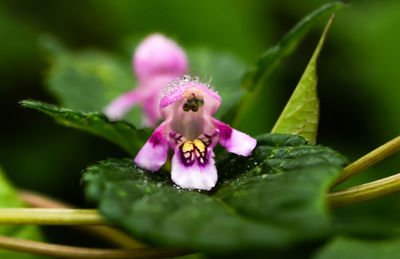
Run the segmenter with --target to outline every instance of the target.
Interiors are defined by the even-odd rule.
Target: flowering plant
[[[29,193],[20,196],[31,206],[46,207],[37,209],[0,209],[0,224],[101,224],[110,226],[85,229],[122,249],[97,249],[57,246],[0,237],[1,247],[54,256],[99,258],[168,257],[198,252],[214,256],[284,256],[301,248],[307,249],[307,255],[315,252],[313,247],[322,247],[315,256],[323,258],[342,250],[335,248],[338,241],[350,246],[355,238],[340,238],[361,230],[342,221],[332,210],[396,192],[400,189],[400,176],[396,175],[362,185],[339,190],[332,188],[400,149],[400,138],[396,138],[349,165],[345,157],[331,148],[316,144],[320,114],[317,90],[317,62],[336,11],[346,5],[339,2],[324,5],[304,18],[275,45],[263,54],[254,65],[246,69],[242,62],[230,55],[213,52],[197,52],[197,59],[190,49],[159,33],[148,35],[135,47],[132,61],[133,75],[128,61],[102,52],[72,52],[49,38],[43,43],[53,54],[53,64],[47,75],[48,88],[60,101],[63,107],[32,100],[23,100],[21,104],[51,116],[59,123],[105,138],[125,150],[127,158],[116,157],[95,163],[85,168],[81,181],[86,197],[96,205],[96,209],[72,209],[61,203]],[[272,128],[263,127],[261,132],[256,131],[248,121],[263,124],[267,113],[265,88],[267,79],[284,60],[293,53],[311,28],[327,15],[331,15],[319,41],[296,87]],[[380,234],[365,221],[357,222],[370,235],[376,237]],[[39,230],[34,227],[35,239],[41,239]],[[12,206],[21,207],[25,205],[17,202]],[[199,56],[209,62],[198,62]],[[2,189],[13,189],[6,184]]]

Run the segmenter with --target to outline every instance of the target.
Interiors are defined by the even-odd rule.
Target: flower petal
[[[141,82],[140,87],[138,90],[141,95],[140,101],[145,114],[144,119],[144,125],[151,127],[154,127],[159,120],[161,116],[160,117],[159,105],[162,93],[162,89],[169,85],[167,84],[174,80],[175,76],[169,75],[157,75],[150,79],[145,82]]]
[[[125,114],[134,104],[138,103],[140,99],[140,95],[138,91],[134,90],[132,90],[120,96],[105,107],[104,111],[103,111],[106,116],[111,120],[117,120],[122,118]]]
[[[167,74],[175,76],[181,76],[186,72],[188,67],[186,55],[185,53],[175,42],[160,34],[152,34],[140,43],[135,52],[133,60],[133,64],[136,76],[142,82],[160,74]]]
[[[143,119],[143,124],[149,127],[153,127],[156,125],[160,118],[160,113],[158,107],[159,99],[156,94],[147,98],[142,101],[142,107],[145,114],[144,118]]]
[[[162,165],[166,162],[168,154],[168,150],[169,146],[167,139],[165,137],[165,122],[158,126],[152,135],[142,148],[137,155],[134,160],[136,164],[142,168],[146,169],[150,171],[154,172],[160,169]]]
[[[211,116],[217,111],[221,103],[221,98],[212,86],[208,84],[199,83],[197,78],[193,79],[187,75],[182,78],[176,81],[172,81],[164,90],[164,94],[160,102],[160,108],[161,114],[164,119],[170,118],[174,112],[178,111],[182,111],[182,106],[186,100],[185,96],[189,96],[191,92],[192,93],[199,96],[203,98],[204,106],[200,109],[204,110],[204,113]]]
[[[196,139],[192,141],[189,141],[179,134],[174,132],[170,132],[170,142],[173,147],[175,152],[172,158],[171,175],[172,180],[179,186],[183,188],[192,189],[211,190],[215,185],[218,179],[217,170],[215,165],[213,149],[216,145],[219,133],[219,129],[214,129],[201,135]]]
[[[171,171],[171,177],[174,182],[179,186],[183,188],[190,189],[210,190],[216,185],[218,177],[214,159],[213,160],[214,154],[212,150],[209,152],[209,156],[205,164],[201,164],[196,160],[190,165],[185,165],[180,154],[180,150],[178,146],[175,150],[175,153],[172,158]]]
[[[257,140],[248,135],[232,128],[228,125],[222,122],[215,119],[212,119],[213,124],[219,129],[220,133],[219,139],[219,143],[227,149],[227,151],[243,156],[250,156],[254,148],[255,148],[257,144]]]
[[[214,88],[208,84],[199,83],[197,78],[192,80],[190,76],[186,76],[177,81],[170,82],[167,89],[165,89],[164,94],[160,102],[160,106],[161,116],[168,121],[171,129],[176,132],[179,133],[189,140],[193,140],[201,134],[215,128],[211,121],[211,117],[217,110],[221,103],[221,99],[217,92],[215,92]]]

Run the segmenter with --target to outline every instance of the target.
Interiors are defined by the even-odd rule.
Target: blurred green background
[[[56,99],[46,91],[44,81],[45,73],[49,68],[48,55],[40,48],[39,39],[44,35],[51,35],[64,45],[74,50],[94,48],[121,56],[127,55],[126,46],[133,39],[141,38],[152,32],[161,32],[175,39],[185,48],[204,46],[219,51],[230,52],[247,64],[252,64],[263,51],[272,46],[297,22],[304,16],[327,1],[308,0],[300,1],[210,1],[186,1],[182,0],[162,1],[126,1],[84,0],[80,1],[24,0],[1,0],[0,5],[0,61],[1,85],[0,91],[2,110],[0,163],[9,177],[18,187],[42,192],[80,206],[86,206],[79,181],[83,169],[89,164],[108,157],[126,157],[127,154],[111,143],[83,132],[58,126],[49,117],[34,111],[21,108],[17,102],[28,97],[54,103]],[[400,131],[400,43],[400,1],[352,1],[349,7],[338,12],[319,61],[319,94],[321,102],[321,119],[318,142],[333,147],[353,160],[398,135]],[[266,83],[265,102],[262,107],[256,107],[254,114],[241,129],[253,134],[259,134],[270,130],[297,83],[318,41],[324,22],[314,29],[296,51]],[[349,185],[393,174],[400,169],[399,155],[397,154],[352,180]],[[225,75],[235,77],[239,75]]]

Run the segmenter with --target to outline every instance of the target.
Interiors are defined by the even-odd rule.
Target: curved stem
[[[400,136],[399,136],[379,147],[357,160],[346,167],[342,173],[336,180],[333,184],[332,188],[343,182],[353,176],[366,169],[376,163],[391,155],[399,150],[400,150]]]
[[[86,248],[77,247],[61,245],[48,244],[40,242],[24,240],[2,236],[0,234],[0,248],[5,249],[42,255],[60,258],[96,258],[100,259],[107,258],[151,258],[172,257],[187,254],[187,252],[181,250],[168,248],[151,248],[129,249],[108,249]]]
[[[400,191],[400,173],[392,176],[368,183],[353,187],[345,189],[341,191],[333,192],[328,194],[327,198],[329,206],[333,208],[345,206],[376,198],[390,194]]]
[[[83,231],[94,236],[114,245],[125,248],[135,248],[144,247],[147,246],[139,242],[123,232],[114,228],[107,226],[77,226],[76,229]],[[31,207],[48,208],[74,208],[73,206],[68,204],[46,196],[44,195],[29,191],[24,190],[20,190],[19,193],[20,199],[26,204]]]
[[[97,210],[93,209],[83,209],[41,208],[15,208],[17,209],[2,208],[0,211],[0,224],[24,224],[47,225],[101,225],[108,224],[99,214]]]

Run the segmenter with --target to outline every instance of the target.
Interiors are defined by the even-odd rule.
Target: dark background
[[[50,34],[71,49],[77,50],[92,47],[111,53],[124,54],[124,47],[130,39],[144,36],[152,32],[162,32],[177,39],[183,47],[206,46],[214,49],[232,52],[248,64],[252,64],[262,52],[273,45],[300,19],[326,1],[309,0],[297,1],[188,1],[182,0],[164,1],[82,0],[78,1],[26,0],[1,0],[0,5],[0,43],[1,105],[0,164],[14,184],[21,188],[35,190],[82,207],[86,206],[79,181],[82,170],[89,164],[108,157],[126,157],[127,154],[111,143],[83,132],[57,125],[48,117],[31,110],[21,108],[18,104],[19,100],[30,98],[56,103],[55,99],[45,90],[44,73],[50,66],[38,43],[42,34]],[[318,65],[321,118],[318,143],[333,147],[353,160],[398,135],[400,131],[400,1],[352,1],[348,7],[338,13],[327,39]],[[276,110],[258,112],[253,117],[258,120],[267,115],[272,121],[276,119],[299,79],[316,45],[324,23],[315,28],[297,50],[272,77]],[[399,155],[395,155],[352,180],[349,184],[375,179],[398,172],[400,168]],[[270,131],[272,124],[263,131]]]

